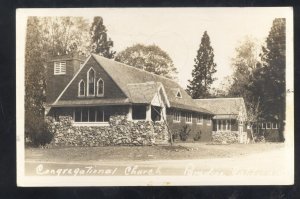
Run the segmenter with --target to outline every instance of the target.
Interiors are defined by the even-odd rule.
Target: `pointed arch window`
[[[95,72],[93,68],[90,68],[87,74],[87,93],[88,91],[87,95],[90,96],[95,96]]]
[[[99,97],[104,96],[104,81],[100,78],[97,82],[97,96],[101,96]]]
[[[78,96],[85,96],[85,83],[82,79],[79,83],[78,88]]]

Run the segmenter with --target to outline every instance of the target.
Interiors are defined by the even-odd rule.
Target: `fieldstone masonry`
[[[50,145],[57,146],[96,146],[119,145],[147,145],[162,144],[167,143],[169,138],[167,129],[165,124],[161,122],[143,121],[128,121],[124,115],[116,115],[110,117],[109,126],[75,126],[71,123],[73,123],[72,117],[64,116],[59,117],[60,122],[55,122],[52,117],[47,117],[46,121],[48,124],[50,132],[53,133],[54,137]]]
[[[216,132],[212,132],[212,141],[216,143],[228,144],[233,143],[238,143],[239,141],[239,135],[237,131],[220,131]]]

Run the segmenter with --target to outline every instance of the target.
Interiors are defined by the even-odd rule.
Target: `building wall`
[[[174,122],[173,119],[174,118],[173,113],[175,109],[168,109],[167,112],[167,121],[169,128],[172,132],[173,133],[179,133],[182,128],[186,125],[191,129],[191,132],[190,133],[187,141],[192,141],[195,139],[194,138],[199,131],[201,131],[201,138],[199,141],[207,142],[211,141],[212,137],[212,124],[210,125],[208,124],[208,120],[206,119],[203,120],[203,124],[197,124],[196,121],[196,113],[192,113],[192,123],[186,123],[185,119],[185,115],[186,111],[180,111],[181,113],[180,122]]]
[[[60,60],[56,60],[57,62],[64,61],[66,62],[66,74],[62,75],[54,75],[54,62],[56,61],[51,61],[47,63],[47,71],[46,82],[47,80],[46,92],[47,96],[46,97],[46,101],[47,103],[51,103],[55,101],[59,95],[63,90],[72,78],[79,68],[81,62],[82,64],[83,60],[81,61],[77,59],[71,59],[66,60],[62,59]]]
[[[97,63],[93,57],[91,57],[74,80],[72,83],[65,92],[61,98],[61,100],[72,100],[79,99],[77,100],[83,99],[98,98],[102,99],[117,98],[125,98],[126,96],[102,67]],[[95,94],[96,92],[97,87],[96,83],[100,77],[104,82],[104,96],[102,97],[97,97],[96,95],[93,97],[90,96],[86,97],[78,97],[78,85],[81,80],[84,80],[85,84],[85,95],[87,95],[87,74],[88,70],[92,67],[94,69],[95,73]]]
[[[163,123],[159,122],[143,121],[128,121],[125,115],[115,115],[110,117],[109,126],[77,126],[73,125],[73,119],[69,116],[60,116],[58,123],[52,117],[48,116],[46,120],[48,124],[50,131],[53,133],[54,137],[49,146],[96,146],[119,145],[145,145],[164,144],[168,143],[169,138],[168,133],[166,127]]]

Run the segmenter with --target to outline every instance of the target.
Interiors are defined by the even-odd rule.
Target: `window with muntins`
[[[100,78],[97,82],[97,96],[104,96],[104,81]]]
[[[197,116],[197,123],[199,124],[203,124],[203,115],[199,114]]]
[[[99,122],[108,122],[109,120],[109,116],[103,109],[99,108],[76,108],[74,111],[74,121],[77,122],[92,122],[90,123]]]
[[[91,68],[88,72],[88,78],[87,76],[88,82],[88,90],[87,88],[88,92],[89,97],[90,96],[94,96],[95,94],[95,71]]]
[[[66,74],[66,62],[64,61],[60,61],[62,62],[54,62],[54,75],[62,75]]]
[[[190,113],[186,113],[185,116],[186,123],[191,123],[192,121],[192,114]]]
[[[180,122],[181,114],[179,111],[174,111],[173,116],[173,121],[176,122]]]
[[[211,117],[210,116],[206,116],[207,121],[207,125],[210,126],[212,122]]]
[[[277,123],[272,123],[272,129],[278,129],[278,127]]]
[[[85,84],[83,80],[82,79],[79,83],[78,90],[79,88],[78,92],[78,96],[85,96]]]

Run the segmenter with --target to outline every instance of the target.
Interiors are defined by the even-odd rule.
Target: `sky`
[[[207,31],[211,41],[215,56],[215,63],[217,64],[215,76],[218,80],[213,84],[216,88],[225,76],[231,75],[233,71],[230,64],[236,48],[243,39],[248,36],[256,40],[258,44],[263,44],[269,32],[272,25],[272,21],[277,17],[285,17],[288,9],[286,8],[109,8],[101,8],[99,9],[55,9],[55,11],[46,12],[42,10],[34,12],[36,15],[67,16],[82,16],[87,18],[91,21],[94,16],[101,16],[107,29],[108,36],[114,41],[114,46],[113,50],[119,52],[130,46],[139,43],[148,44],[155,44],[168,53],[173,61],[178,71],[178,79],[180,84],[185,88],[191,76],[195,57],[200,44],[203,33]]]

